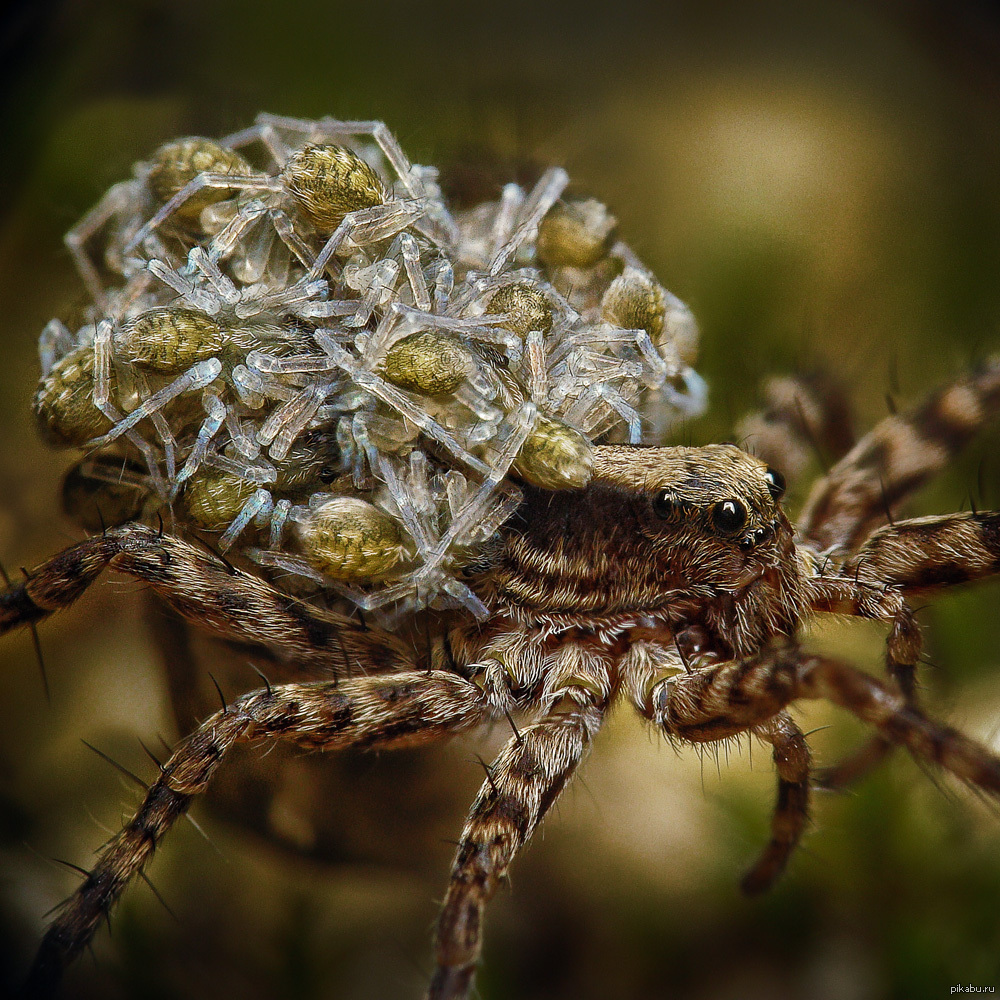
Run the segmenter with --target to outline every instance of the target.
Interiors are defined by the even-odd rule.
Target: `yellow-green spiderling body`
[[[255,493],[258,486],[226,471],[201,469],[187,483],[183,496],[184,507],[192,520],[203,527],[211,529],[220,529],[228,526],[239,513],[243,506]]]
[[[539,226],[536,250],[539,260],[548,268],[568,266],[583,269],[593,267],[608,254],[618,222],[602,203],[593,199],[557,205],[546,215]]]
[[[132,364],[149,371],[166,375],[182,373],[196,363],[214,357],[228,341],[227,334],[211,316],[196,309],[165,307],[149,310],[116,331],[112,338],[113,351],[119,361]]]
[[[582,488],[588,484],[592,476],[593,460],[592,446],[580,432],[560,421],[539,415],[532,430],[525,441],[514,463],[514,470],[530,483],[541,488],[555,490],[571,488]]]
[[[309,562],[317,569],[331,577],[347,580],[373,580],[392,569],[402,558],[401,536],[397,524],[389,515],[363,500],[352,497],[340,497],[325,503],[316,510],[309,522],[300,528],[300,537],[304,553]]]
[[[82,345],[62,357],[41,381],[33,402],[34,411],[42,436],[54,447],[61,448],[82,446],[91,439],[101,436],[111,428],[111,421],[94,405],[94,347]]]
[[[224,174],[246,177],[254,173],[249,163],[239,154],[205,138],[191,137],[164,144],[155,152],[147,181],[150,190],[160,202],[165,203],[199,175],[203,173]],[[206,186],[195,193],[178,208],[172,217],[184,224],[197,228],[200,214],[207,206],[232,197],[236,192],[232,189]]]
[[[509,318],[499,324],[523,338],[531,331],[536,330],[545,334],[551,330],[553,321],[552,311],[548,301],[544,294],[533,286],[525,282],[518,282],[500,288],[490,299],[487,308],[488,314],[508,314]]]
[[[292,154],[284,166],[281,177],[285,186],[298,204],[303,214],[319,232],[332,232],[349,212],[383,205],[386,195],[384,186],[376,171],[352,151],[338,145],[309,145]]]
[[[602,314],[605,319],[623,329],[641,329],[646,331],[655,344],[660,345],[666,311],[663,288],[653,279],[634,268],[628,268],[615,279],[608,288],[602,300]]]
[[[387,354],[384,364],[384,376],[387,380],[404,389],[430,396],[436,396],[454,392],[472,373],[474,363],[472,353],[454,338],[437,332],[426,331],[407,336],[396,342]]]

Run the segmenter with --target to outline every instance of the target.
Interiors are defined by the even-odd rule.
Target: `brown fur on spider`
[[[484,625],[455,619],[421,655],[394,635],[303,603],[179,538],[132,521],[63,551],[0,596],[0,631],[37,621],[73,602],[108,567],[148,582],[184,617],[230,639],[264,645],[313,680],[264,687],[239,698],[179,743],[134,816],[113,840],[47,932],[32,971],[29,992],[50,991],[172,825],[208,784],[230,747],[239,742],[281,740],[310,749],[407,746],[432,742],[515,712],[526,717],[488,772],[462,833],[437,930],[436,967],[428,993],[435,1000],[468,997],[480,952],[484,908],[511,864],[573,774],[612,703],[623,699],[671,739],[701,744],[748,733],[771,745],[779,782],[771,839],[742,882],[747,893],[765,890],[783,870],[806,825],[811,777],[808,743],[786,710],[798,699],[827,698],[873,727],[873,740],[854,757],[820,778],[827,785],[842,785],[867,770],[895,744],[993,796],[1000,796],[1000,758],[966,736],[929,718],[915,703],[913,676],[921,639],[907,599],[1000,571],[1000,513],[959,514],[890,522],[891,510],[949,459],[1000,404],[1000,361],[940,391],[909,415],[889,417],[861,440],[814,486],[795,531],[781,508],[783,477],[768,464],[728,444],[691,448],[598,447],[592,483],[583,490],[549,491],[526,485],[524,501],[488,562],[477,565],[469,583],[493,613]],[[795,639],[804,620],[819,611],[855,615],[889,623],[886,681],[802,649]],[[350,676],[355,662],[363,662],[366,676]]]

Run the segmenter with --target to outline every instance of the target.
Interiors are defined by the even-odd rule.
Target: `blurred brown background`
[[[77,537],[58,514],[58,482],[69,461],[37,444],[29,417],[38,331],[81,292],[60,236],[105,190],[162,141],[183,134],[220,135],[249,123],[256,112],[385,119],[415,161],[476,172],[475,164],[563,163],[579,187],[607,202],[622,220],[622,232],[670,289],[692,304],[703,331],[701,370],[711,385],[710,414],[683,431],[693,443],[726,438],[768,372],[825,367],[848,386],[863,428],[885,414],[887,393],[901,406],[1000,344],[1000,24],[987,3],[689,0],[652,6],[621,0],[597,12],[578,5],[289,2],[20,2],[6,13],[0,65],[0,308],[4,332],[0,403],[0,555],[9,569],[33,565]],[[956,984],[1000,987],[1000,817],[953,781],[924,773],[902,754],[850,796],[817,801],[813,833],[777,890],[760,902],[740,899],[736,880],[765,840],[774,780],[763,748],[716,759],[671,751],[622,710],[491,908],[481,998],[682,998],[686,1000],[941,998]],[[407,758],[352,760],[342,766],[344,795],[322,800],[341,835],[327,852],[335,863],[298,859],[198,808],[211,845],[182,823],[149,872],[178,919],[174,921],[139,882],[71,977],[66,995],[94,997],[417,998],[429,975],[430,931],[463,812],[482,776],[472,754],[493,752],[500,733]],[[135,583],[109,578],[41,632],[53,695],[47,705],[26,634],[0,642],[0,992],[22,975],[47,910],[73,889],[75,876],[45,858],[85,864],[136,797],[80,740],[84,737],[148,777],[153,768],[137,742],[176,738],[164,678]],[[985,586],[941,600],[920,613],[927,632],[926,698],[937,713],[1000,750],[1000,587]],[[912,506],[915,513],[1000,505],[1000,436],[992,430]],[[824,621],[809,640],[878,670],[882,629]],[[823,763],[856,743],[860,730],[839,713],[812,705],[797,714]],[[284,796],[314,795],[291,760],[279,760]],[[261,788],[262,809],[282,815]]]

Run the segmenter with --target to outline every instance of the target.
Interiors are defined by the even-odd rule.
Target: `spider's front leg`
[[[971,440],[976,431],[1000,409],[1000,359],[992,359],[980,369],[936,393],[908,414],[885,418],[863,438],[813,487],[797,526],[800,537],[822,552],[834,548],[846,553],[855,550],[872,528],[889,519],[891,511],[936,473]]]
[[[280,659],[311,671],[349,677],[361,664],[368,673],[414,668],[413,654],[399,638],[349,618],[314,607],[277,590],[258,577],[239,570],[178,537],[160,533],[144,524],[132,521],[72,546],[31,572],[24,581],[0,593],[0,633],[39,620],[72,604],[107,567],[131,575],[152,587],[184,618],[225,638],[268,648]]]
[[[893,691],[869,675],[841,662],[819,657],[809,657],[802,660],[796,687],[796,698],[824,698],[846,709],[877,729],[888,742],[904,746],[916,760],[939,765],[960,779],[994,796],[1000,797],[1000,758],[982,745],[954,729],[929,718],[907,701],[903,695]]]
[[[915,594],[927,595],[953,585],[974,581],[996,574],[1000,568],[1000,513],[985,512],[934,516],[898,522],[879,529],[840,568],[836,577],[810,581],[813,610],[843,613],[891,622],[891,629],[887,640],[886,667],[908,704],[915,705],[915,670],[921,648],[920,630],[905,600]],[[819,781],[825,788],[841,789],[864,776],[887,755],[893,744],[880,734],[854,754],[825,772]]]
[[[803,654],[793,645],[771,647],[745,660],[724,662],[667,677],[648,686],[645,697],[633,698],[641,712],[671,737],[690,742],[710,742],[749,732],[771,745],[778,776],[778,791],[769,844],[741,882],[744,893],[757,894],[767,889],[782,872],[800,840],[808,818],[810,757],[805,737],[784,708],[792,700]],[[672,658],[664,647],[644,643],[645,649],[633,648],[632,657],[642,656],[653,670],[647,677],[671,668]]]
[[[601,722],[605,703],[596,704],[591,693],[577,689],[579,697],[568,711],[556,711],[514,736],[494,762],[473,806],[460,841],[437,930],[436,965],[427,1000],[464,1000],[468,995],[481,949],[482,925],[485,908],[519,849],[526,843],[575,770]]]
[[[877,586],[856,578],[852,569],[851,574],[829,579],[819,578],[810,581],[812,595],[809,602],[813,610],[851,615],[889,623],[890,629],[886,640],[885,663],[887,673],[909,704],[916,704],[916,668],[922,648],[922,638],[918,624],[900,589],[890,585]],[[891,752],[893,743],[877,734],[841,761],[821,771],[816,780],[817,786],[834,791],[843,790],[873,771]]]
[[[65,968],[86,945],[131,879],[140,873],[173,823],[185,812],[195,796],[203,793],[226,752],[237,742],[282,739],[309,750],[411,746],[441,739],[479,724],[487,713],[484,696],[477,686],[450,672],[409,672],[394,675],[276,686],[251,692],[211,718],[178,744],[131,821],[105,848],[94,868],[67,903],[44,937],[24,991],[31,997],[50,995]]]
[[[809,816],[810,775],[811,757],[805,736],[786,711],[781,711],[767,722],[754,727],[750,732],[772,745],[772,756],[778,776],[777,800],[772,818],[771,837],[759,859],[741,880],[741,888],[746,895],[756,895],[769,889],[784,870],[791,856],[801,839]]]
[[[668,735],[692,742],[713,741],[749,731],[772,743],[779,774],[778,804],[767,849],[742,882],[745,890],[755,892],[766,888],[784,867],[804,828],[808,807],[808,751],[803,737],[782,709],[793,700],[823,698],[842,706],[875,728],[887,743],[904,746],[917,760],[937,764],[960,779],[995,796],[1000,796],[1000,759],[988,749],[954,729],[928,718],[901,693],[845,663],[803,652],[791,643],[766,649],[746,660],[722,663],[655,682],[639,705],[644,714],[660,725]]]

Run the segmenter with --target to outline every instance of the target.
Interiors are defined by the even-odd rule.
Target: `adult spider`
[[[69,235],[91,298],[75,331],[55,320],[41,336],[43,375],[34,410],[51,441],[92,452],[67,478],[66,495],[100,500],[89,516],[92,534],[0,594],[0,631],[36,621],[74,601],[107,566],[144,581],[184,618],[282,665],[283,680],[244,695],[181,740],[131,822],[113,839],[46,936],[29,982],[38,993],[50,988],[169,828],[235,745],[259,739],[313,749],[411,746],[507,717],[515,733],[488,773],[461,840],[439,925],[433,998],[467,996],[479,954],[482,908],[570,776],[611,705],[624,698],[669,738],[705,744],[747,732],[773,746],[780,788],[771,841],[743,884],[750,892],[765,888],[783,868],[807,820],[809,751],[785,708],[797,698],[827,696],[877,727],[876,741],[825,780],[842,784],[898,742],[988,791],[999,791],[1000,762],[971,741],[926,719],[914,705],[912,675],[920,644],[907,595],[994,572],[998,515],[967,515],[874,528],[996,408],[1000,371],[996,364],[941,393],[908,418],[890,418],[851,451],[814,490],[797,537],[781,509],[782,465],[794,451],[795,410],[756,430],[768,463],[732,447],[642,448],[643,425],[698,408],[702,391],[692,365],[698,335],[690,314],[616,238],[614,218],[595,201],[559,201],[566,173],[547,170],[529,194],[510,183],[497,200],[452,215],[429,169],[413,167],[373,123],[306,123],[264,116],[255,127],[219,143],[195,138],[163,146]],[[890,623],[887,685],[797,647],[798,625],[816,610],[845,612]],[[381,205],[333,185],[335,216],[321,224],[290,181],[317,139],[343,182],[362,175],[378,188]],[[188,541],[196,530],[217,532],[221,557]],[[833,418],[810,429],[834,451],[841,445]]]
[[[308,749],[405,746],[431,742],[517,712],[526,716],[487,773],[461,836],[437,930],[436,965],[428,995],[435,1000],[468,996],[479,956],[484,908],[513,861],[573,774],[611,704],[623,699],[671,739],[704,744],[748,733],[771,745],[779,781],[770,842],[742,882],[747,893],[763,891],[780,874],[801,835],[809,811],[809,746],[786,709],[798,699],[825,698],[855,714],[877,731],[862,767],[896,744],[990,794],[1000,794],[1000,759],[970,738],[927,717],[914,701],[913,676],[921,641],[907,598],[994,574],[1000,567],[1000,513],[955,514],[885,524],[892,508],[945,463],[1000,402],[1000,363],[993,362],[935,395],[907,416],[892,416],[875,427],[814,486],[795,532],[781,506],[782,474],[733,446],[654,448],[614,445],[596,447],[593,480],[583,489],[548,490],[525,483],[522,506],[501,531],[502,543],[469,582],[491,613],[483,624],[457,611],[429,647],[304,603],[174,536],[134,521],[108,530],[60,553],[0,596],[0,630],[36,621],[70,604],[108,567],[144,580],[184,617],[230,639],[264,644],[312,679],[253,690],[211,717],[178,744],[133,818],[113,840],[46,934],[29,980],[34,991],[50,989],[175,821],[206,786],[230,747],[249,740],[283,740]],[[801,623],[816,611],[844,613],[888,622],[887,682],[801,648],[795,640]],[[351,675],[354,660],[364,663],[366,676]]]

